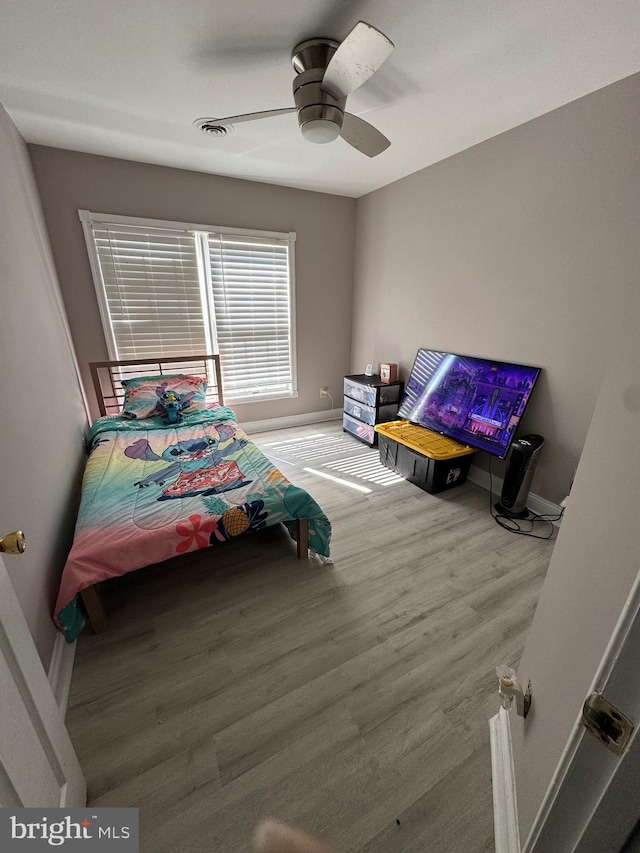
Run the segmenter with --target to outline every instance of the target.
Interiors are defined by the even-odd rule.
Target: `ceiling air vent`
[[[209,119],[198,119],[193,123],[195,127],[210,136],[223,137],[233,132],[233,124],[219,124],[213,119],[207,118]]]

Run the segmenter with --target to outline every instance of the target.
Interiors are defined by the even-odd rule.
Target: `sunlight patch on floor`
[[[307,472],[316,474],[354,488],[358,488],[346,477],[385,487],[402,482],[403,478],[388,469],[380,463],[378,451],[345,435],[334,435],[322,433],[313,433],[302,437],[270,439],[259,443],[263,452],[278,464],[287,463],[304,462],[319,465],[319,468],[304,468]],[[364,487],[358,487],[361,491],[372,491]],[[339,454],[339,459],[331,458]]]
[[[351,439],[345,436],[333,436],[320,433],[298,438],[274,440],[259,443],[267,456],[271,453],[281,453],[290,457],[307,461],[313,461],[327,456],[351,451],[360,452],[367,449],[364,445],[358,445]]]
[[[343,479],[324,471],[312,468],[306,467],[303,470],[308,473],[330,480],[335,483],[361,492],[367,494],[371,493],[372,489]]]
[[[360,456],[324,463],[322,468],[328,468],[339,473],[344,474],[383,486],[387,486],[402,482],[404,478],[391,471],[380,463],[378,455],[368,454]]]

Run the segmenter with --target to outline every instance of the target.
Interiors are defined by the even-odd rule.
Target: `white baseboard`
[[[520,845],[514,769],[512,751],[509,712],[502,707],[496,716],[489,720],[491,749],[495,845],[495,853],[520,853]]]
[[[248,433],[263,431],[274,430],[341,419],[343,415],[343,409],[334,408],[329,410],[321,412],[315,412],[249,422],[242,422],[241,425]]]
[[[503,485],[503,479],[494,475],[490,480],[489,472],[475,465],[472,464],[467,478],[488,491],[493,480],[493,494],[496,500],[499,500]],[[561,511],[560,506],[530,491],[527,500],[527,505],[529,509],[538,514],[547,515],[554,517],[559,515]]]
[[[60,632],[58,631],[48,672],[48,679],[55,698],[64,718],[68,701],[76,649],[76,642],[68,643]]]

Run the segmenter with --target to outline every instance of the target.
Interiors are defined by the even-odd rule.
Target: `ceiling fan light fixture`
[[[340,128],[334,121],[327,119],[322,118],[310,120],[301,125],[301,131],[304,138],[308,141],[318,144],[325,144],[334,141],[340,134]]]

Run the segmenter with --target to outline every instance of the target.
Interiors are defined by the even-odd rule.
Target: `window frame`
[[[241,405],[280,399],[298,398],[296,329],[295,232],[282,232],[209,225],[100,213],[79,209],[78,213],[83,229],[108,355],[111,360],[118,360],[117,350],[105,286],[99,261],[92,228],[93,223],[116,224],[181,231],[193,234],[201,279],[201,293],[206,335],[211,338],[212,354],[219,354],[218,342],[215,333],[215,318],[209,266],[203,253],[209,235],[231,235],[279,240],[287,243],[289,288],[289,334],[291,365],[291,392],[258,394],[240,399],[235,399],[231,392],[224,391],[225,401],[231,404]]]

